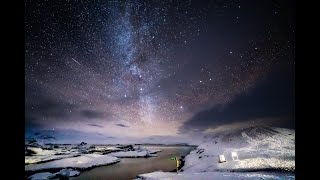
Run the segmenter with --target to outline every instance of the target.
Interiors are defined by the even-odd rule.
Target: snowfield
[[[53,169],[58,169],[69,168],[71,167],[75,169],[86,169],[98,166],[111,164],[119,162],[119,159],[115,157],[107,155],[91,154],[85,154],[80,156],[76,157],[60,159],[61,160],[56,160],[44,163],[27,165],[25,167],[25,171],[35,171]]]
[[[138,176],[135,180],[236,180],[257,179],[276,179],[280,180],[285,179],[291,180],[289,179],[295,179],[294,175],[278,173],[254,173],[250,172],[242,173],[236,172],[232,173],[228,172],[205,172],[197,173],[185,172],[181,173],[161,172],[153,172],[151,173],[143,174]]]
[[[79,151],[71,150],[66,150],[61,148],[57,148],[53,150],[48,150],[40,148],[28,147],[27,146],[26,151],[27,153],[31,153],[33,155],[25,156],[25,164],[29,164],[45,162],[66,158],[79,156],[81,154]]]
[[[271,128],[261,127],[259,128],[250,128],[240,131],[228,134],[216,135],[208,135],[204,140],[204,142],[188,155],[185,159],[185,165],[182,169],[185,171],[196,172],[201,172],[223,170],[231,170],[246,171],[271,169],[278,170],[288,171],[292,172],[295,171],[295,131],[293,130],[277,128]],[[226,163],[218,163],[218,155],[224,155],[226,159]],[[233,161],[231,155],[232,152],[236,152],[240,161]]]
[[[294,173],[295,171],[295,130],[271,127],[253,127],[225,133],[227,132],[221,132],[213,134],[207,134],[198,147],[185,157],[185,164],[180,173],[156,172],[139,175],[140,179],[197,179],[227,179],[255,179],[259,178],[276,179],[295,179]],[[226,160],[224,163],[219,163],[219,155],[224,155]],[[238,159],[233,160],[232,156],[232,152],[236,152]],[[267,172],[273,172],[273,174],[265,173]]]

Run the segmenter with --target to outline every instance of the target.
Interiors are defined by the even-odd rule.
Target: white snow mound
[[[107,155],[93,154],[85,154],[80,156],[51,161],[49,162],[38,164],[34,164],[26,165],[25,167],[25,171],[33,171],[49,169],[57,169],[70,168],[81,169],[85,169],[97,166],[106,165],[114,163],[119,162],[119,158]]]

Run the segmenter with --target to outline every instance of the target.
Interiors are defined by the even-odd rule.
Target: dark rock
[[[47,136],[44,135],[39,137],[41,139],[51,139],[56,140],[56,138],[52,136]]]
[[[31,147],[41,147],[41,144],[40,146],[34,138],[27,138],[25,141],[25,145]]]
[[[125,146],[121,146],[117,148],[127,151],[134,151],[135,150],[133,146],[131,145],[123,145]]]
[[[34,150],[27,148],[25,150],[25,156],[31,156],[36,154],[36,152]]]
[[[200,149],[195,153],[200,154],[204,152],[204,149]]]

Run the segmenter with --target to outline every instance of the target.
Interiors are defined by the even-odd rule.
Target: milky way
[[[25,18],[25,38],[26,124],[26,128],[45,129],[71,129],[117,135],[133,136],[176,135],[182,132],[181,127],[199,112],[218,106],[229,105],[238,94],[249,92],[260,81],[278,67],[292,68],[294,64],[294,19],[291,11],[287,10],[288,2],[278,4],[271,1],[262,2],[222,1],[202,2],[188,1],[75,1],[26,1]]]

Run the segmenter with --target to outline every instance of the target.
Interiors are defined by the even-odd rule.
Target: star
[[[86,132],[107,129],[101,132],[107,136],[118,137],[145,137],[157,135],[176,136],[177,132],[189,132],[189,128],[203,130],[203,124],[208,124],[208,128],[216,127],[210,122],[190,122],[202,112],[223,104],[227,107],[248,91],[255,88],[276,69],[294,64],[295,40],[294,36],[295,24],[282,22],[295,22],[288,8],[289,1],[281,4],[281,11],[289,13],[283,14],[272,6],[263,7],[265,3],[249,3],[245,4],[246,12],[240,9],[240,1],[212,2],[201,1],[193,2],[177,1],[173,3],[162,1],[151,3],[143,0],[127,1],[97,1],[93,3],[87,1],[56,3],[49,1],[37,1],[27,0],[26,12],[24,21],[25,41],[25,124],[37,124],[32,128],[55,129],[57,133],[60,128]],[[221,113],[221,118],[214,122],[228,123],[228,115]],[[240,17],[245,22],[240,24]],[[253,114],[244,111],[243,114]],[[271,114],[262,114],[267,117]],[[247,101],[243,107],[247,107]]]

